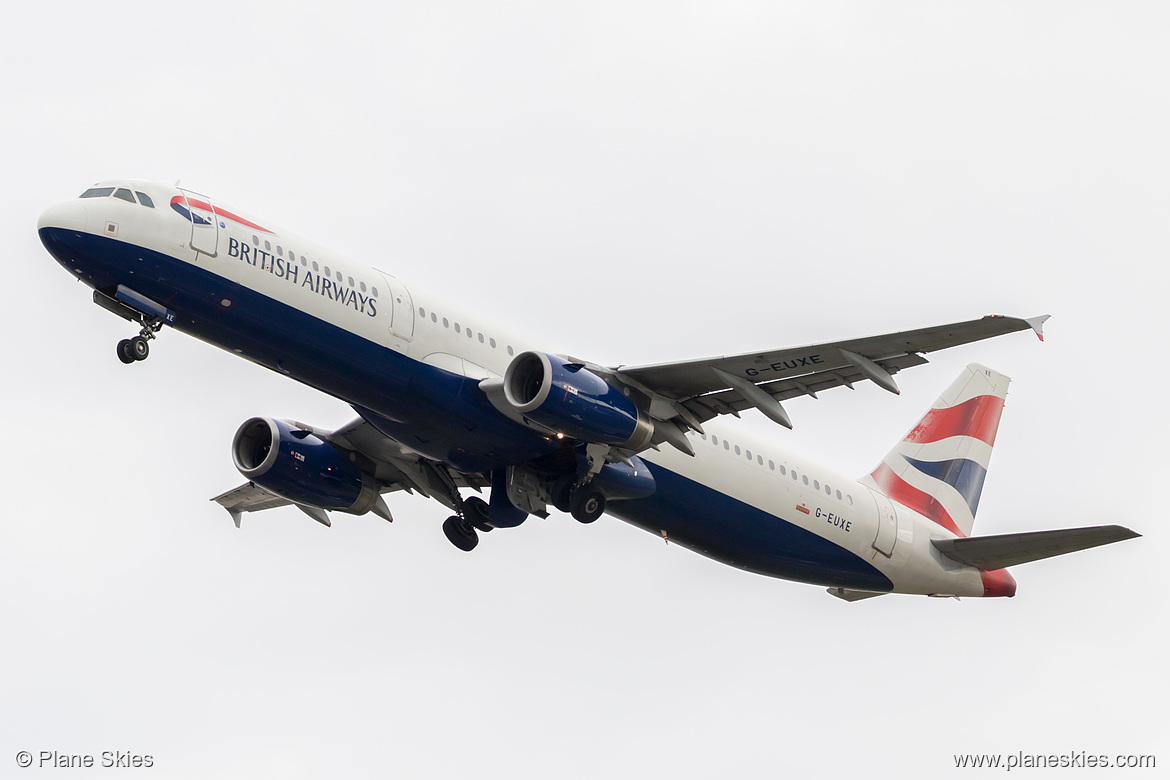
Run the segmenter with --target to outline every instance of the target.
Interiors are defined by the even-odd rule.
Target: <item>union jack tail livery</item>
[[[861,480],[896,502],[913,510],[960,536],[971,534],[1010,380],[1007,376],[973,362],[943,393],[932,407],[869,475]]]

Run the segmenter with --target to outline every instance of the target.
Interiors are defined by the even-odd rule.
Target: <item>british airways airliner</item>
[[[258,417],[243,421],[232,442],[232,458],[247,482],[214,498],[239,526],[244,513],[291,505],[328,527],[333,512],[393,518],[384,496],[400,489],[433,498],[453,511],[442,531],[460,551],[476,548],[481,534],[561,511],[586,524],[607,513],[710,558],[754,573],[818,585],[848,602],[889,593],[985,597],[1015,595],[1010,566],[1138,536],[1127,528],[1106,526],[978,537],[971,534],[1008,387],[1008,377],[978,364],[970,364],[871,473],[855,480],[746,433],[726,418],[754,409],[780,425],[792,427],[784,402],[866,381],[897,394],[896,372],[927,362],[923,354],[1021,330],[1041,335],[1044,319],[997,316],[853,340],[645,366],[604,366],[552,351],[380,270],[359,264],[231,206],[176,186],[121,180],[103,182],[44,212],[39,221],[39,239],[60,265],[93,289],[93,302],[140,327],[115,350],[126,365],[143,360],[166,325],[343,400],[358,418],[332,432],[298,422]]]

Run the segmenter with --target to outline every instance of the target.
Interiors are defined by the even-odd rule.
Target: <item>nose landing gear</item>
[[[119,341],[117,347],[117,355],[123,364],[128,364],[144,360],[149,356],[149,340],[154,339],[156,333],[162,328],[162,321],[156,318],[149,320],[143,320],[143,326],[139,335],[132,338]]]

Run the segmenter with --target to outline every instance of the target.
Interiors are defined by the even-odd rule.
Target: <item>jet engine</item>
[[[256,417],[245,421],[236,432],[232,445],[233,463],[244,477],[266,490],[295,504],[361,515],[374,508],[379,496],[378,485],[354,463],[352,454],[341,451],[311,432],[294,427],[285,421]]]
[[[622,390],[615,387],[580,363],[570,363],[556,356],[531,351],[519,354],[507,368],[503,383],[504,394],[509,405],[518,413],[549,429],[584,442],[613,445],[639,450],[649,445],[654,429],[653,423]]]

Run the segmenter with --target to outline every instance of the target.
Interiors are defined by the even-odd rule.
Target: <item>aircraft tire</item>
[[[443,531],[450,542],[459,549],[465,552],[470,552],[477,546],[479,539],[475,529],[465,525],[462,519],[456,516],[450,516],[443,524]]]
[[[605,511],[607,502],[604,494],[600,490],[584,487],[573,492],[571,500],[571,515],[580,522],[588,524],[597,520]]]
[[[571,501],[573,481],[573,477],[569,476],[556,481],[552,485],[550,491],[550,496],[554,507],[559,511],[566,513],[571,513]]]
[[[144,360],[149,356],[149,342],[141,336],[136,336],[129,340],[129,345],[128,350],[135,360],[139,361]]]
[[[495,527],[490,524],[490,508],[488,504],[480,498],[474,496],[463,501],[463,513],[466,520],[473,528],[483,532],[490,532]]]
[[[136,362],[136,359],[130,348],[130,339],[123,339],[118,342],[117,349],[118,356],[121,362],[125,364]]]

